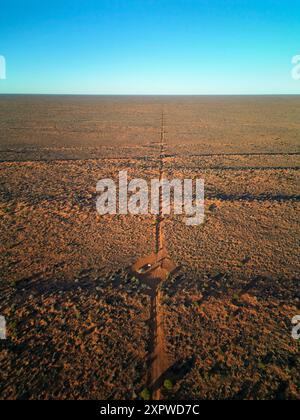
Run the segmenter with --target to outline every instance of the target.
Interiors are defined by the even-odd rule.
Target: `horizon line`
[[[0,91],[0,96],[46,96],[104,96],[108,97],[125,96],[148,96],[152,97],[167,96],[186,96],[190,97],[205,96],[300,96],[300,92],[298,93],[217,93],[189,94],[181,93],[183,94],[169,93],[163,93],[165,94],[157,93],[150,94],[138,93],[113,93],[109,94],[101,93],[94,93],[96,94],[90,93],[25,93],[21,92],[17,93],[1,93]]]

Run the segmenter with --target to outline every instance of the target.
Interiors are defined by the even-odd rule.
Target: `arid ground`
[[[292,318],[300,313],[299,273],[300,143],[300,96],[232,97],[123,97],[5,96],[0,97],[0,314],[7,320],[7,340],[0,340],[0,399],[135,399],[147,396],[148,365],[151,342],[151,308],[148,286],[131,275],[129,268],[138,258],[152,253],[155,248],[155,216],[98,216],[96,209],[96,183],[103,178],[117,179],[120,170],[127,170],[130,178],[156,179],[159,172],[159,143],[161,110],[165,113],[166,147],[164,171],[169,178],[203,178],[205,182],[205,223],[196,227],[187,227],[182,216],[167,216],[164,232],[169,253],[179,269],[161,285],[159,310],[164,346],[164,360],[168,360],[169,368],[163,375],[169,382],[161,390],[161,399],[300,399],[300,342],[292,338]]]

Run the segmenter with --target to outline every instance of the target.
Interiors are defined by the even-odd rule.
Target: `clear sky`
[[[293,56],[300,55],[300,0],[7,0],[0,3],[0,55],[5,56],[7,80],[0,80],[0,93],[53,93],[86,94],[247,94],[300,93],[300,80],[294,80],[291,76]]]

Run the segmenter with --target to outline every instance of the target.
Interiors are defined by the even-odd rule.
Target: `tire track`
[[[19,159],[15,160],[11,159],[0,159],[0,163],[45,163],[66,162],[64,163],[73,162],[88,162],[108,160],[113,160],[117,161],[122,160],[148,160],[148,158],[153,158],[152,154],[150,157],[136,156],[121,157],[110,156],[83,158],[71,158],[67,157],[63,158],[53,158]],[[178,158],[217,157],[240,157],[263,156],[300,156],[300,152],[260,152],[238,153],[212,153],[190,154],[169,154],[167,158]],[[2,153],[13,153],[18,154],[27,153],[29,152],[17,151],[0,151],[0,157]]]

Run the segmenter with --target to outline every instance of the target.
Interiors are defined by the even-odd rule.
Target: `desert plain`
[[[300,399],[300,364],[299,341],[292,338],[292,318],[300,313],[299,271],[300,131],[300,96],[215,96],[191,97],[44,96],[0,95],[0,313],[7,321],[7,338],[0,341],[0,399],[135,399],[151,397],[147,383],[151,342],[150,301],[146,284],[131,275],[129,268],[139,258],[155,250],[155,215],[99,215],[96,210],[96,183],[103,178],[117,179],[119,171],[126,170],[130,178],[156,179],[159,169],[160,114],[164,109],[166,137],[165,172],[168,178],[203,178],[205,182],[205,222],[199,226],[186,226],[182,216],[172,215],[165,219],[165,239],[169,253],[179,269],[160,285],[160,311],[164,356],[168,363],[160,398],[173,399]]]

